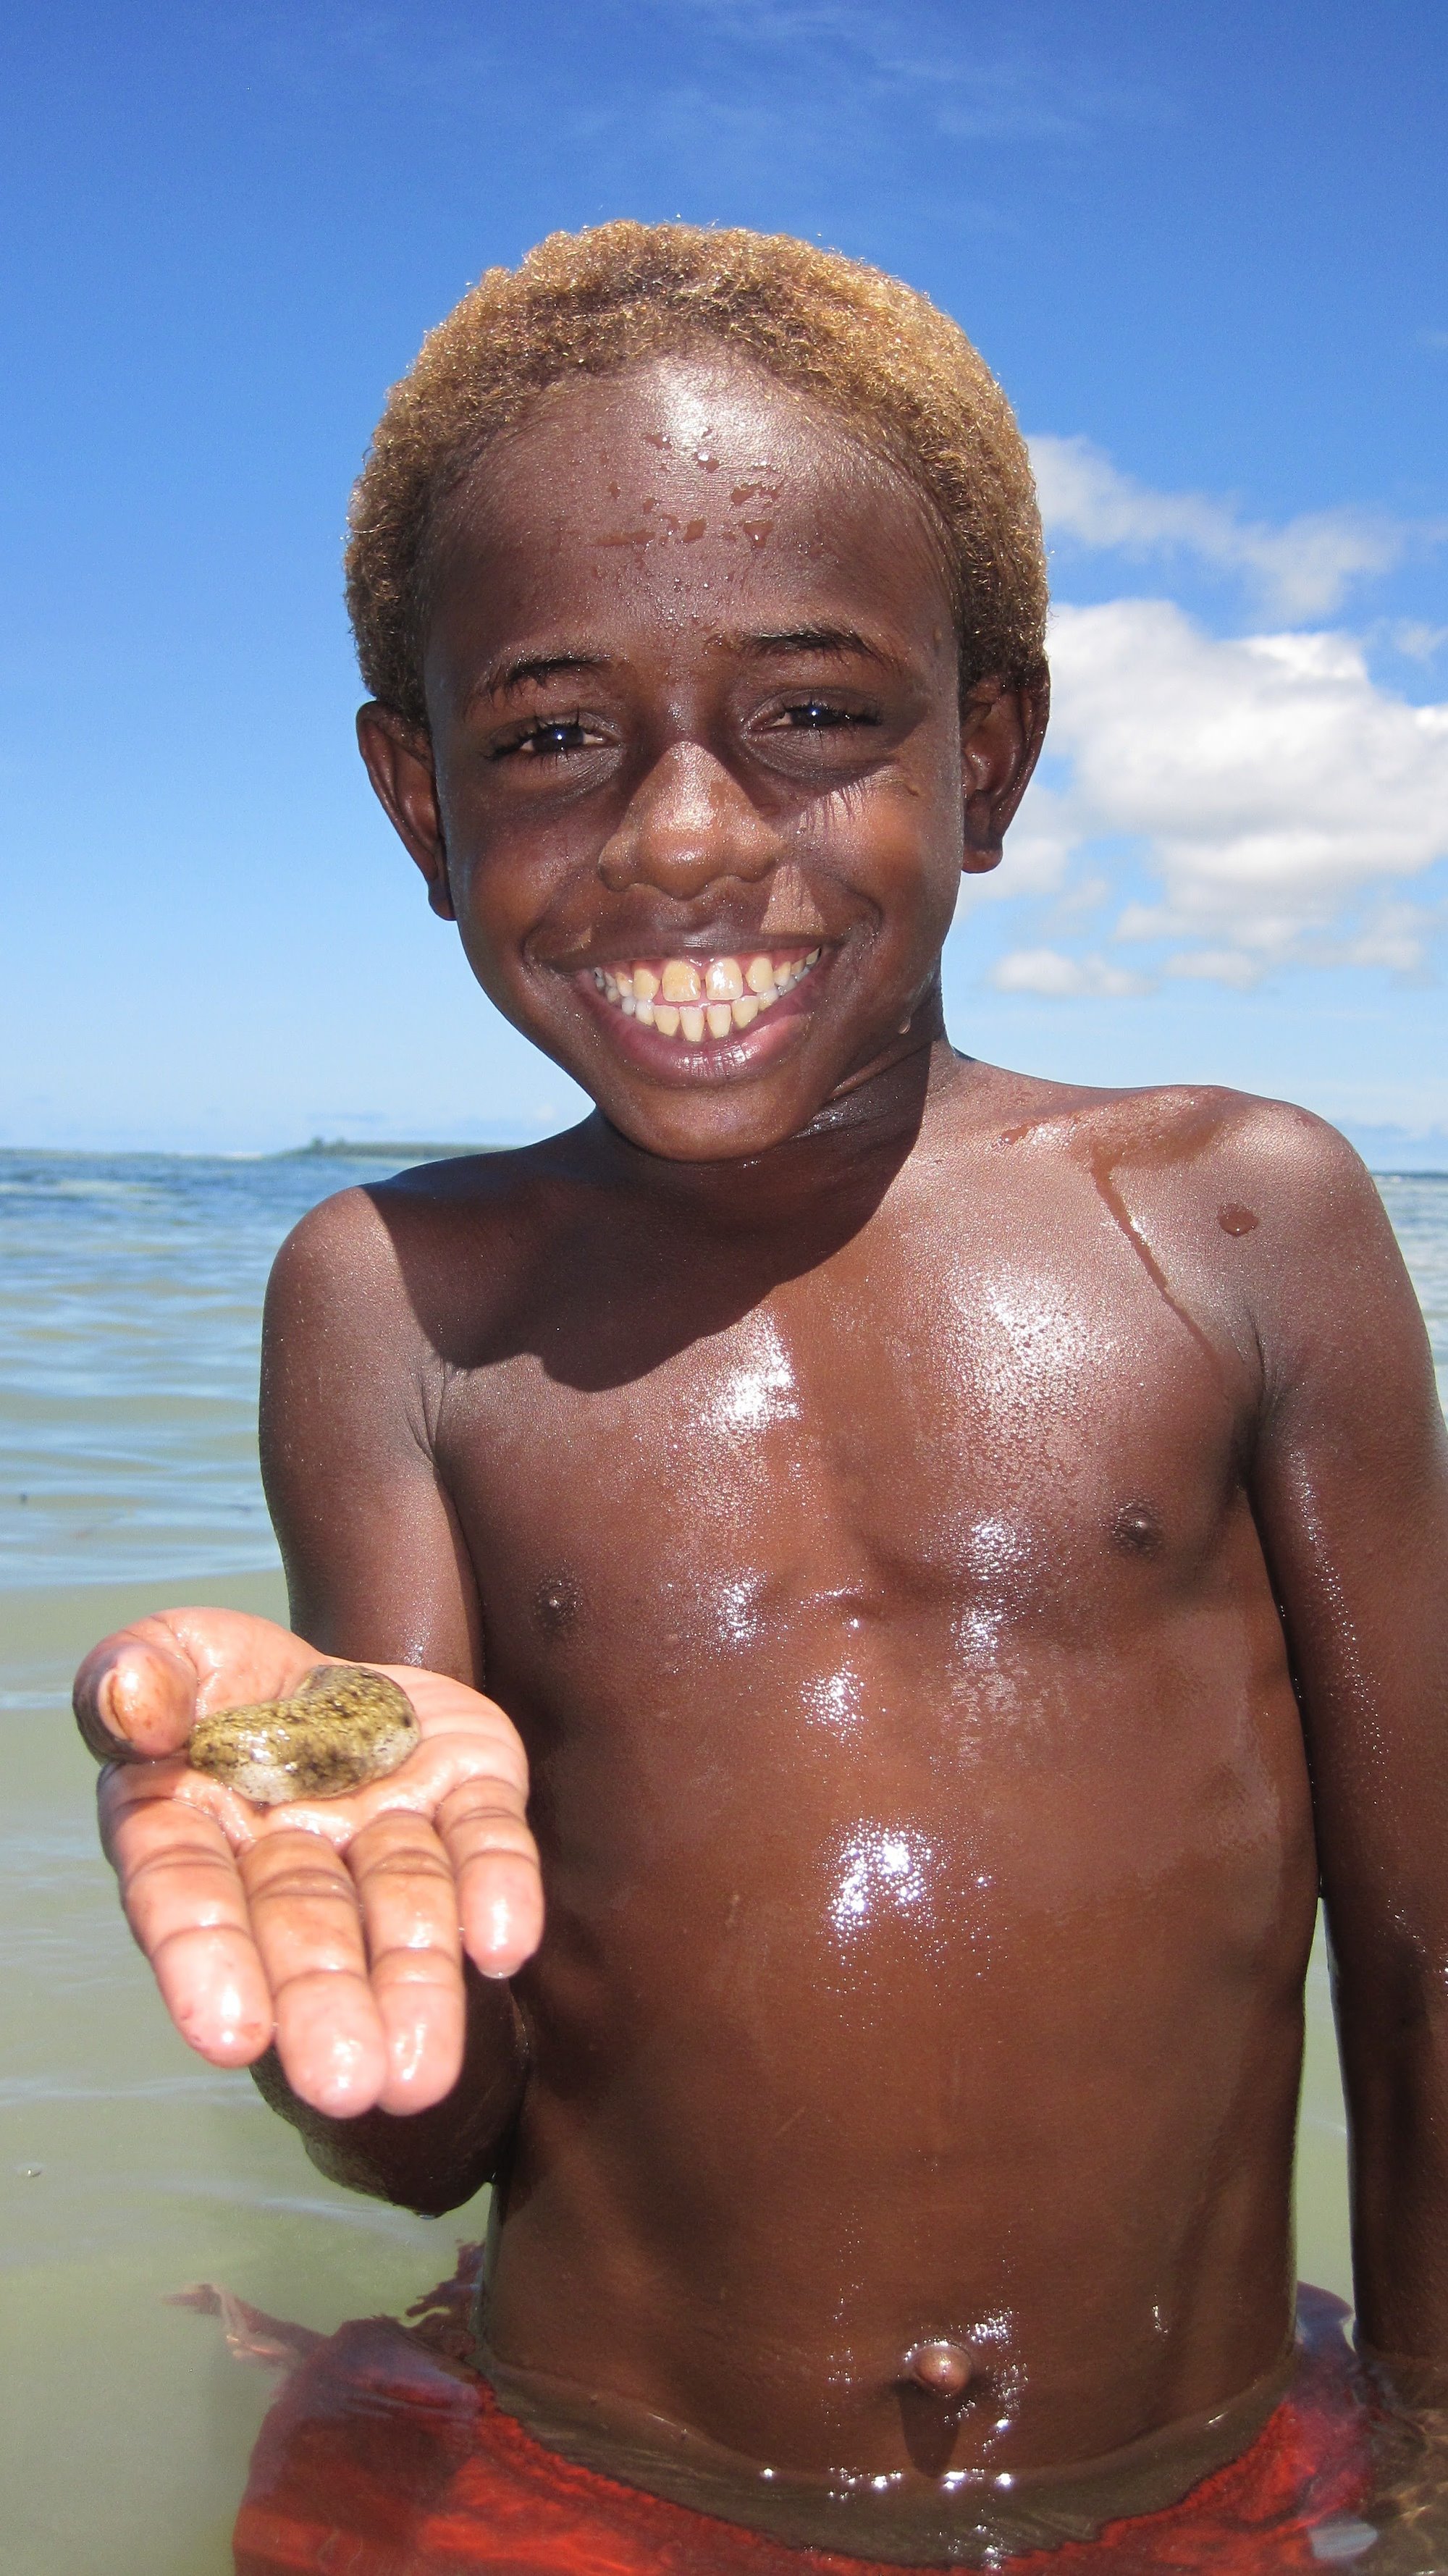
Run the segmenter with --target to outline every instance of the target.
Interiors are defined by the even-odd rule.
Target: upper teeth
[[[717,1039],[744,1028],[801,980],[820,959],[818,946],[805,955],[776,959],[768,953],[717,956],[707,961],[681,957],[593,971],[596,988],[626,1014],[670,1037],[680,1035],[691,1044],[702,1043],[706,1030]]]

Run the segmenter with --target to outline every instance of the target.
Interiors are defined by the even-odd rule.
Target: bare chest
[[[915,1995],[927,2021],[943,1961],[993,1957],[1006,2021],[1058,1945],[1063,1993],[1076,1994],[1083,1927],[1112,1909],[1136,1941],[1150,1889],[1170,1882],[1196,1942],[1255,1943],[1278,1918],[1284,1851],[1301,1839],[1303,1758],[1282,1639],[1240,1472],[1247,1385],[1228,1336],[1190,1330],[1130,1264],[974,1258],[961,1246],[894,1239],[792,1282],[630,1372],[561,1367],[561,1333],[458,1381],[442,1460],[479,1578],[491,1688],[525,1735],[549,1880],[555,1978],[577,1939],[581,2028],[597,2010],[597,1961],[632,1995],[728,1972],[803,1996],[840,1990],[844,2049],[866,1990]],[[700,1936],[681,1965],[678,1925]]]
[[[697,1675],[763,1653],[829,1663],[833,1639],[932,1626],[962,1651],[1025,1634],[1079,1642],[1146,1597],[1204,1580],[1239,1497],[1236,1466],[1244,1392],[1232,1351],[1191,1330],[1134,1274],[1095,1273],[1074,1260],[980,1261],[952,1244],[883,1237],[691,1335],[675,1331],[641,1366],[568,1370],[557,1336],[462,1375],[449,1393],[442,1457],[482,1590],[491,1684],[530,1696],[556,1672],[646,1658],[655,1674]]]

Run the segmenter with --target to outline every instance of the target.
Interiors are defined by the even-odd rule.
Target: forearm
[[[274,2047],[250,2069],[264,2100],[297,2130],[311,2160],[327,2178],[347,2188],[436,2217],[463,2204],[494,2177],[520,2104],[526,2072],[526,2041],[509,1984],[484,1979],[469,1963],[466,1968],[467,2028],[463,2069],[452,2091],[431,2109],[403,2116],[375,2110],[350,2119],[333,2118],[315,2110],[292,2092]]]
[[[1366,1993],[1345,1979],[1339,1991],[1339,2015],[1350,2131],[1355,2299],[1360,2334],[1374,2349],[1448,2370],[1448,1996],[1427,1958],[1405,1958],[1392,1978]]]
[[[1351,2144],[1355,2286],[1360,2332],[1375,2347],[1434,2363],[1448,2360],[1448,1905],[1441,1857],[1448,1846],[1448,1451],[1427,1336],[1373,1183],[1336,1144],[1303,1162],[1304,1188],[1292,1215],[1292,1137],[1281,1139],[1282,1258],[1264,1257],[1251,1285],[1254,1328],[1263,1357],[1264,1396],[1252,1466],[1252,1504],[1283,1619],[1311,1780],[1320,1876],[1333,1952],[1335,1996]]]

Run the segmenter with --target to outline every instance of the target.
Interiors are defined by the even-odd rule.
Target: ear
[[[1036,764],[1048,722],[1050,699],[1049,675],[1043,666],[1039,679],[1016,687],[996,678],[983,679],[966,691],[962,711],[961,737],[965,832],[962,866],[967,873],[985,873],[1000,863],[1004,834],[1014,816]]]
[[[357,741],[374,789],[389,818],[426,881],[430,907],[443,919],[455,920],[430,740],[423,729],[409,726],[397,713],[377,702],[368,702],[357,712]]]

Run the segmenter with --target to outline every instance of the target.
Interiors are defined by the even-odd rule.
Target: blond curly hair
[[[913,484],[941,541],[960,645],[962,685],[991,674],[1028,682],[1043,668],[1047,585],[1040,521],[1026,448],[1006,397],[960,328],[925,297],[876,269],[786,235],[618,220],[574,234],[551,234],[513,270],[491,268],[425,340],[412,370],[392,389],[351,502],[346,599],[364,680],[372,695],[414,725],[426,727],[422,664],[429,579],[442,504],[544,390],[576,375],[607,376],[664,353],[733,352],[827,410]]]

